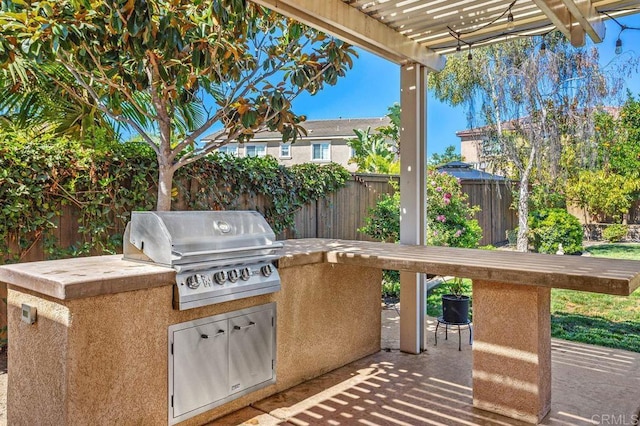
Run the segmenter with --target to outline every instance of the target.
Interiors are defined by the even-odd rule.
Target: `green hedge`
[[[0,133],[0,259],[6,262],[19,262],[35,241],[42,241],[47,259],[64,257],[117,252],[121,249],[122,232],[132,210],[154,210],[156,202],[157,163],[154,152],[146,144],[113,142],[98,132],[82,142],[46,134],[33,139],[22,133]],[[293,213],[302,206],[344,186],[350,174],[336,163],[325,166],[306,164],[287,168],[278,164],[274,158],[240,158],[213,155],[179,169],[174,180],[174,205],[182,209],[236,209],[249,198],[262,197],[256,208],[267,218],[277,234],[293,227]],[[68,205],[77,207],[79,240],[66,247],[60,247],[55,233],[63,211]]]
[[[583,230],[582,226],[577,218],[566,211],[562,209],[543,209],[532,212],[529,218],[530,230],[533,237],[533,242],[535,250],[540,253],[555,254],[559,248],[560,243],[565,254],[577,254],[582,252]]]

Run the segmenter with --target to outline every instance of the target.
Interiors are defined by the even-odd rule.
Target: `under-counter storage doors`
[[[207,405],[214,401],[220,400],[228,395],[228,344],[227,332],[228,320],[222,320],[184,329],[173,333],[174,351],[173,376],[173,406],[174,416],[179,416]]]
[[[168,417],[170,425],[180,422],[275,382],[276,329],[276,303],[262,305],[169,326],[169,399]]]
[[[274,327],[273,321],[275,320],[270,311],[260,311],[229,319],[229,348],[230,358],[229,373],[230,393],[236,393],[271,379],[274,373],[272,357],[264,355],[274,353],[274,342],[271,331]]]

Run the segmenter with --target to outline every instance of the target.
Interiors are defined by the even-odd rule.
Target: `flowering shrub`
[[[463,193],[458,179],[448,174],[429,170],[427,184],[427,245],[433,245],[459,247],[476,247],[482,235],[482,231],[477,221],[472,216],[480,209],[476,207],[470,207],[468,203],[468,195]],[[383,195],[376,206],[369,211],[369,215],[365,220],[365,225],[360,231],[377,240],[391,242],[399,241],[399,216],[400,204],[399,193],[397,192],[392,195]]]
[[[430,170],[427,177],[427,244],[438,246],[467,247],[477,247],[478,243],[482,236],[482,231],[477,220],[473,218],[474,214],[480,210],[478,206],[471,207],[468,202],[468,195],[462,192],[459,179],[449,174]]]

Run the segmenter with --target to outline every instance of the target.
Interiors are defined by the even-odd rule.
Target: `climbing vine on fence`
[[[277,234],[294,226],[294,212],[309,202],[322,198],[326,194],[343,187],[351,175],[340,165],[333,163],[322,166],[315,164],[305,164],[295,165],[289,168],[279,165],[274,157],[249,157],[239,158],[232,156],[214,154],[177,171],[175,181],[179,196],[189,210],[210,209],[219,209],[230,210],[243,208],[246,204],[253,206],[264,215]],[[261,204],[255,202],[257,197],[261,197],[265,202]]]
[[[46,134],[33,138],[21,133],[3,133],[0,137],[0,261],[17,262],[24,259],[37,244],[42,244],[47,259],[118,252],[121,248],[122,232],[132,210],[153,210],[155,205],[155,179],[157,175],[155,154],[148,146],[138,143],[119,143],[109,140],[99,131],[82,142]],[[303,205],[343,186],[350,175],[344,168],[335,164],[324,166],[308,164],[286,168],[270,157],[258,158],[239,158],[213,155],[179,170],[174,181],[174,209],[235,209],[251,204],[264,214],[277,234],[293,226],[293,213]],[[77,214],[77,240],[62,248],[57,235],[61,215],[68,211],[70,205]]]

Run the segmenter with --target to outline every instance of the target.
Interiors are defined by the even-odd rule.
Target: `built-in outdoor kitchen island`
[[[474,326],[473,393],[475,406],[535,423],[548,412],[551,399],[549,304],[550,287],[629,296],[640,284],[639,262],[436,247],[405,246],[381,243],[308,239],[285,241],[277,264],[282,286],[279,291],[185,310],[174,309],[176,271],[170,268],[125,260],[119,255],[82,258],[1,266],[0,281],[8,283],[9,362],[8,395],[8,424],[167,424],[176,422],[171,416],[169,328],[210,317],[228,322],[227,313],[244,312],[275,304],[276,347],[274,365],[275,382],[185,420],[182,425],[204,424],[227,413],[380,350],[380,285],[382,268],[474,278]],[[507,319],[521,333],[505,336],[503,332]]]

